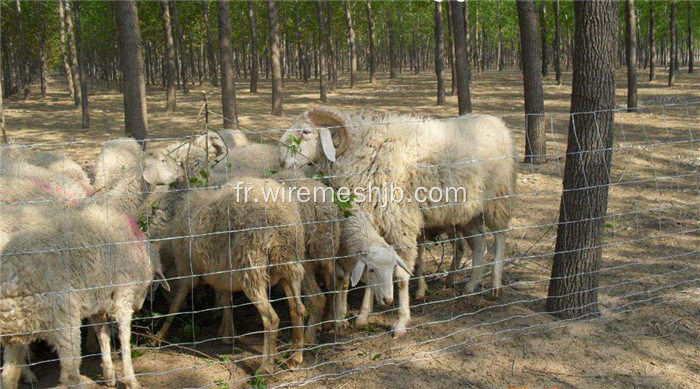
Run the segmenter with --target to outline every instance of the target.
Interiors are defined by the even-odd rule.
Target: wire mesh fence
[[[555,320],[544,308],[554,252],[565,163],[568,130],[576,116],[602,113],[550,113],[543,115],[547,133],[546,164],[524,164],[518,152],[527,133],[522,115],[436,119],[328,111],[300,117],[292,128],[256,130],[240,126],[233,133],[218,126],[223,118],[204,105],[189,137],[150,139],[144,145],[126,139],[3,146],[0,150],[0,279],[0,331],[3,349],[3,384],[22,378],[31,387],[78,386],[81,373],[100,384],[112,384],[114,379],[147,387],[283,387],[312,386],[390,367],[405,366],[499,346],[516,338],[539,336],[588,323],[610,321],[646,309],[683,305],[697,314],[699,225],[698,180],[699,103],[646,107],[634,112],[615,111],[613,149],[595,149],[589,153],[613,152],[612,164],[606,186],[610,193],[601,247],[602,258],[597,289],[601,314],[573,320]],[[375,184],[380,199],[360,198],[355,189]],[[79,166],[71,159],[79,154],[93,157],[93,166]],[[444,197],[447,187],[464,188],[462,198]],[[392,198],[391,183],[404,191],[402,199]]]

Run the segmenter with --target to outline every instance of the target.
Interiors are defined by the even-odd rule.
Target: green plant
[[[143,354],[143,352],[139,350],[131,350],[131,358],[134,359],[141,357]]]
[[[256,372],[249,382],[251,387],[255,389],[267,389],[267,384],[264,378],[260,372]]]
[[[334,202],[339,208],[342,212],[345,218],[349,217],[353,215],[352,211],[353,207],[352,203],[355,199],[355,195],[351,194],[348,196],[341,196],[336,192],[334,192]]]
[[[264,178],[268,178],[277,173],[277,171],[275,170],[270,169],[266,170],[264,174]]]
[[[198,187],[207,187],[208,185],[209,173],[205,170],[201,170],[196,176],[192,177],[190,177],[189,182],[191,186]]]
[[[214,382],[217,388],[222,389],[229,389],[229,386],[227,382],[226,382],[222,379],[218,379],[214,381]]]

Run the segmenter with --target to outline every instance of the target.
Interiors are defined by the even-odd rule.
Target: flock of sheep
[[[315,344],[319,331],[347,328],[347,291],[362,280],[367,287],[355,326],[366,326],[374,303],[392,305],[395,281],[398,286],[398,317],[392,328],[394,337],[405,335],[410,318],[408,282],[414,271],[419,284],[416,296],[423,297],[427,288],[422,275],[422,253],[426,239],[445,233],[454,241],[455,255],[447,283],[452,283],[467,241],[472,251],[473,267],[465,292],[472,294],[481,282],[486,247],[483,236],[488,229],[495,237],[493,288],[495,295],[500,290],[506,232],[510,221],[517,170],[512,134],[499,118],[473,115],[446,120],[431,120],[407,116],[353,115],[327,106],[306,111],[276,144],[252,143],[240,131],[213,132],[147,152],[135,140],[121,139],[106,142],[96,160],[92,183],[81,167],[63,155],[11,146],[0,150],[0,333],[3,350],[2,388],[16,388],[20,377],[29,383],[37,379],[27,366],[27,345],[36,340],[45,340],[59,353],[62,385],[80,385],[91,382],[79,374],[81,320],[88,319],[101,349],[103,377],[107,385],[116,385],[116,375],[111,358],[110,321],[117,322],[123,367],[122,381],[129,389],[139,387],[132,365],[130,347],[132,313],[140,309],[153,282],[173,291],[170,310],[154,342],[162,341],[190,291],[199,283],[211,286],[224,309],[219,334],[224,341],[233,339],[232,292],[243,292],[259,312],[265,332],[260,372],[274,371],[279,318],[270,302],[269,287],[278,284],[285,293],[292,324],[293,349],[285,363],[291,368],[302,363],[304,344]],[[383,205],[381,200],[335,202],[333,197],[307,202],[265,201],[264,190],[291,191],[378,185],[390,182],[411,194],[419,187],[465,187],[466,201],[411,201],[410,197]],[[247,187],[248,198],[237,195]]]

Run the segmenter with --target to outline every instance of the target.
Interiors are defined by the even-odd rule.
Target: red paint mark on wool
[[[32,180],[32,182],[34,185],[50,191],[54,190],[53,189],[52,185],[46,182],[37,180]]]
[[[126,217],[133,232],[138,240],[142,241],[141,244],[142,245],[144,244],[143,239],[144,241],[145,236],[143,232],[141,230],[138,221],[130,215],[126,215]]]

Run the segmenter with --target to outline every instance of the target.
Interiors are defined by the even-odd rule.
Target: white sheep
[[[299,212],[288,203],[276,202],[265,202],[263,190],[284,190],[277,181],[243,177],[238,185],[229,184],[219,189],[204,189],[192,190],[186,194],[181,210],[171,223],[168,236],[180,236],[184,238],[169,241],[174,259],[177,277],[192,277],[180,280],[170,309],[170,315],[155,338],[162,340],[189,291],[200,282],[208,284],[219,292],[225,306],[231,306],[231,292],[243,291],[261,315],[265,332],[262,360],[260,371],[269,372],[273,370],[279,319],[269,301],[268,290],[270,285],[281,284],[288,299],[293,327],[293,337],[296,349],[287,363],[292,366],[298,365],[302,360],[304,306],[301,301],[301,283],[305,272],[299,260],[304,259],[304,239]],[[248,193],[247,202],[243,194]]]
[[[367,187],[368,183],[381,187],[383,183],[392,183],[406,194],[400,201],[389,201],[385,207],[380,207],[381,200],[376,196],[370,201],[361,202],[360,206],[368,212],[375,211],[373,222],[387,243],[395,247],[410,269],[414,266],[417,254],[417,241],[423,228],[442,228],[452,226],[466,236],[470,234],[468,229],[476,223],[480,229],[483,224],[495,233],[496,243],[494,274],[494,289],[498,291],[505,244],[505,231],[510,220],[511,198],[515,190],[516,169],[514,143],[510,131],[500,119],[483,115],[470,115],[445,121],[397,115],[371,117],[355,120],[337,109],[322,107],[306,112],[300,120],[302,142],[297,142],[299,130],[290,130],[281,137],[284,144],[279,150],[280,164],[287,168],[298,167],[313,162],[326,172],[332,173],[330,180],[335,187]],[[410,316],[408,290],[409,271],[396,270],[399,288],[399,316],[393,327],[395,337],[404,335]],[[418,202],[412,198],[419,187],[428,188],[464,188],[464,194],[459,199]],[[480,282],[483,257],[474,254],[473,273],[465,291],[471,293]],[[366,292],[364,305],[355,325],[365,325],[371,309],[371,287]],[[338,133],[338,146],[334,145],[331,131]],[[305,140],[304,129],[312,129]],[[291,144],[296,144],[297,148],[290,151]],[[479,247],[474,253],[484,251]]]
[[[0,159],[0,176],[5,177],[14,177],[26,179],[42,186],[50,186],[50,190],[60,195],[58,198],[70,201],[74,201],[84,198],[89,195],[92,188],[83,182],[74,180],[72,177],[65,173],[58,173],[43,167],[37,166],[23,160],[11,159]]]
[[[94,175],[93,186],[97,192],[108,188],[109,183],[130,166],[137,163],[142,151],[141,145],[133,138],[120,138],[109,140],[105,142],[95,162],[93,171]]]
[[[231,149],[242,147],[246,147],[252,144],[245,134],[241,130],[226,129],[218,132],[218,133],[228,148]]]

